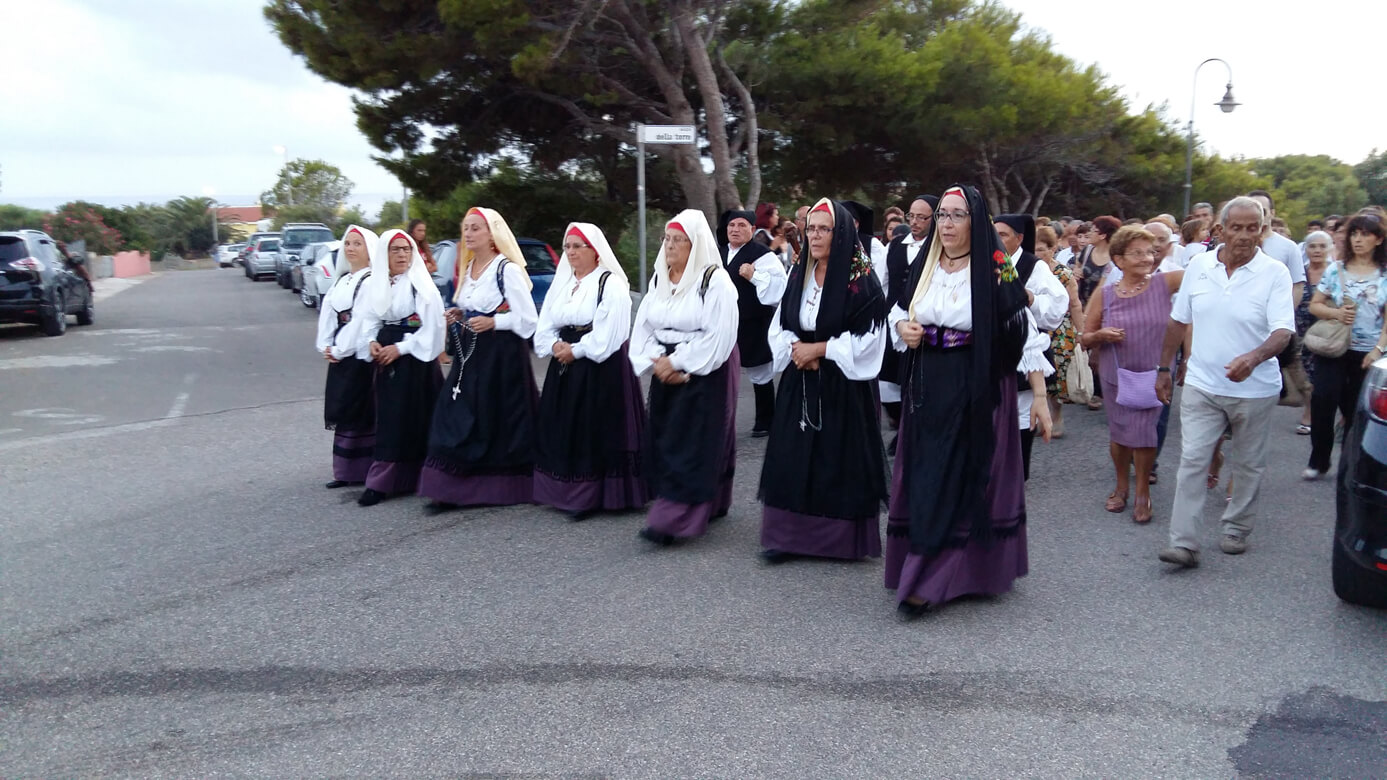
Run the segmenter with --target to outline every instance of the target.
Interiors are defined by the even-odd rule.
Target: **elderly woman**
[[[360,302],[362,344],[376,366],[374,381],[376,430],[376,442],[360,505],[369,507],[392,495],[415,492],[421,469],[427,450],[431,413],[441,380],[435,362],[443,346],[444,326],[443,303],[412,238],[402,230],[389,230],[381,237]]]
[[[1316,289],[1331,260],[1333,248],[1333,237],[1326,231],[1314,231],[1307,235],[1305,242],[1306,271],[1306,282],[1302,296],[1296,309],[1297,335],[1300,341],[1300,355],[1303,369],[1312,387],[1314,382],[1315,355],[1304,346],[1303,340],[1306,332],[1317,319],[1309,310],[1309,305]],[[1311,435],[1311,402],[1307,397],[1302,406],[1302,415],[1295,432],[1300,435]]]
[[[769,332],[776,370],[783,372],[760,482],[760,495],[764,504],[761,530],[762,558],[775,564],[800,555],[853,560],[881,555],[879,516],[882,501],[887,498],[885,457],[881,442],[873,383],[879,373],[886,341],[885,320],[887,310],[885,295],[857,238],[851,215],[843,205],[824,199],[808,213],[808,251],[792,269],[787,290]]]
[[[551,358],[540,399],[534,482],[534,500],[565,512],[575,521],[600,511],[618,511],[643,507],[649,498],[642,443],[645,425],[645,410],[639,383],[629,363],[628,340],[631,304],[629,282],[602,231],[590,223],[571,223],[563,241],[564,253],[541,309],[534,344],[535,355]]]
[[[321,302],[316,343],[317,350],[328,363],[324,410],[325,428],[334,431],[333,450],[333,478],[325,487],[332,489],[364,483],[371,464],[375,441],[375,424],[372,385],[373,368],[360,340],[361,318],[353,317],[353,311],[366,278],[370,276],[372,259],[379,239],[373,231],[351,224],[344,233],[336,267],[337,279]]]
[[[649,394],[649,473],[655,500],[640,536],[661,546],[704,534],[710,520],[725,515],[730,507],[735,460],[735,418],[739,359],[736,350],[738,326],[737,291],[721,263],[712,231],[700,210],[681,211],[667,226],[649,290],[638,309],[630,342],[630,361],[637,376],[653,371]]]
[[[1118,514],[1126,509],[1129,492],[1129,474],[1135,462],[1136,492],[1133,521],[1142,525],[1151,521],[1150,477],[1158,444],[1158,427],[1163,405],[1156,397],[1155,386],[1162,344],[1170,315],[1172,295],[1179,289],[1185,271],[1156,272],[1155,235],[1141,227],[1125,226],[1115,232],[1108,243],[1112,260],[1122,272],[1122,278],[1093,296],[1085,312],[1082,345],[1098,354],[1110,435],[1110,455],[1116,471],[1116,487],[1107,498],[1105,509]]]
[[[465,506],[529,503],[533,496],[534,436],[538,397],[527,340],[535,333],[537,318],[522,253],[502,216],[491,209],[471,208],[461,222],[463,249],[458,259],[459,283],[453,299],[457,306],[447,310],[447,349],[453,361],[447,380],[434,399],[428,453],[419,484],[419,494],[431,499],[425,511],[434,514]]]
[[[886,545],[885,585],[897,591],[899,612],[910,618],[923,614],[928,608],[967,594],[997,595],[1010,589],[1014,580],[1027,573],[1024,487],[1015,377],[1027,336],[1026,290],[1000,241],[983,198],[974,187],[958,185],[941,195],[924,262],[913,265],[901,301],[888,315],[896,348],[907,352],[899,442],[893,475]]]
[[[1385,354],[1387,331],[1384,327],[1384,307],[1387,303],[1387,230],[1378,216],[1361,213],[1344,222],[1347,238],[1345,259],[1329,266],[1317,285],[1308,308],[1311,314],[1320,319],[1338,321],[1350,328],[1349,348],[1339,357],[1316,355],[1315,383],[1312,394],[1311,455],[1302,476],[1307,480],[1318,480],[1328,472],[1333,448],[1336,410],[1346,421],[1351,421],[1368,367]]]

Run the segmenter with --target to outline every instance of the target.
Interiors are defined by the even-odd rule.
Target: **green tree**
[[[44,211],[11,204],[0,204],[0,230],[9,231],[23,229],[40,229],[49,215]]]
[[[386,200],[377,215],[374,225],[377,232],[392,228],[403,226],[404,222],[403,209],[401,201]]]
[[[1267,189],[1274,193],[1277,215],[1286,221],[1293,234],[1302,236],[1309,218],[1337,214],[1351,213],[1361,207],[1368,198],[1352,167],[1326,155],[1284,155],[1273,158],[1257,159],[1249,162],[1260,178],[1269,181]]]
[[[320,160],[295,159],[288,162],[281,170],[273,187],[261,195],[261,202],[266,205],[278,207],[291,206],[311,206],[334,211],[342,206],[350,195],[354,185],[337,167]]]
[[[1366,199],[1369,203],[1387,206],[1387,151],[1381,152],[1375,149],[1365,159],[1354,167],[1354,173],[1366,194]]]

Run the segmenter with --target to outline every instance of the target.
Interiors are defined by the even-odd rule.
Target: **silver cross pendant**
[[[452,399],[455,400],[459,394],[461,388],[455,385],[452,389]]]

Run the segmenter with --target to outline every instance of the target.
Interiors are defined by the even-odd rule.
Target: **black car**
[[[1369,368],[1353,421],[1345,435],[1337,478],[1336,521],[1332,561],[1332,579],[1335,592],[1345,602],[1375,607],[1387,607],[1387,358],[1381,358]]]
[[[0,323],[37,323],[46,336],[59,336],[66,331],[68,314],[76,314],[78,325],[91,325],[94,321],[94,303],[92,290],[85,278],[77,273],[78,261],[65,256],[51,237],[38,230],[22,230],[10,232],[0,232]]]

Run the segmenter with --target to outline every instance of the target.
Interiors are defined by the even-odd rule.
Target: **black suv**
[[[78,325],[91,325],[94,321],[94,304],[92,291],[86,279],[74,271],[79,261],[65,257],[52,238],[39,230],[0,231],[0,323],[25,323],[38,324],[45,335],[58,337],[66,331],[68,314],[76,314]]]
[[[1332,581],[1335,592],[1344,601],[1367,606],[1387,607],[1387,358],[1380,358],[1368,370],[1354,416],[1344,436],[1338,475],[1335,531],[1332,558]]]

